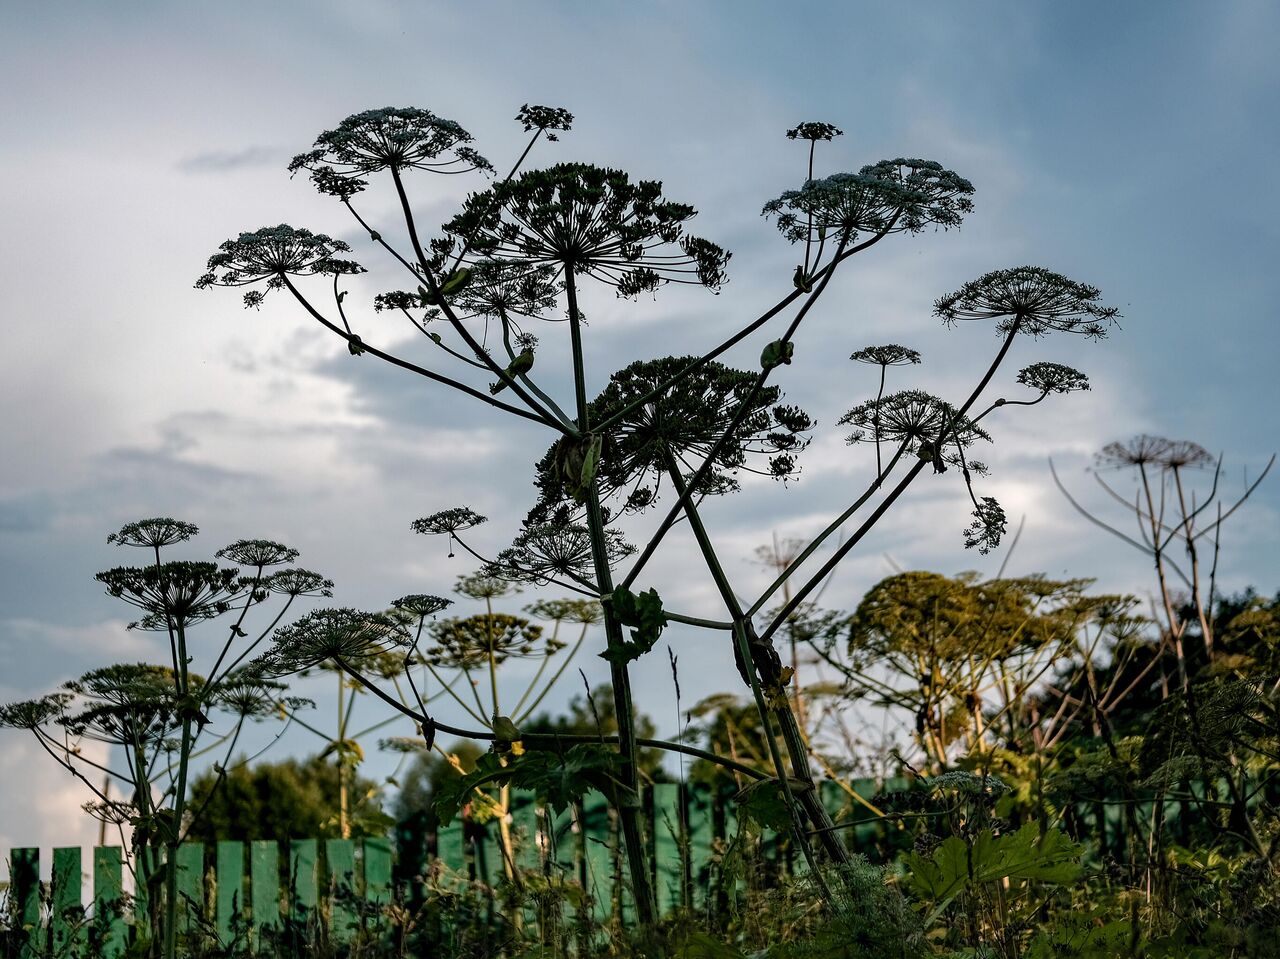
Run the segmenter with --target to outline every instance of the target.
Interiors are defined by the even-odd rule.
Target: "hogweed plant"
[[[971,414],[1019,338],[1065,332],[1103,338],[1117,312],[1100,304],[1098,290],[1036,266],[993,271],[938,300],[934,312],[946,322],[992,320],[1002,342],[970,392],[953,402],[915,390],[886,393],[885,369],[919,358],[909,347],[861,348],[853,357],[880,366],[879,392],[845,414],[853,443],[875,445],[878,461],[863,490],[757,596],[741,599],[702,520],[710,497],[732,494],[745,471],[794,478],[814,420],[783,400],[774,378],[806,357],[801,326],[853,259],[894,235],[957,227],[972,210],[972,183],[932,160],[895,158],[820,177],[815,156],[841,133],[829,123],[800,123],[787,136],[809,145],[801,183],[764,204],[763,213],[798,252],[779,272],[779,298],[750,320],[727,323],[720,343],[689,345],[681,355],[637,358],[615,373],[595,399],[582,295],[598,285],[628,300],[684,286],[715,292],[728,280],[729,251],[688,231],[696,208],[665,196],[661,182],[577,162],[526,169],[534,148],[568,130],[573,116],[559,108],[525,106],[516,117],[531,137],[506,174],[462,198],[459,211],[432,236],[422,230],[410,190],[410,172],[486,176],[494,170],[459,124],[418,108],[372,110],[347,118],[289,166],[342,205],[375,247],[403,270],[402,288],[377,295],[371,312],[355,313],[348,296],[363,271],[346,243],[287,224],[259,229],[225,241],[195,285],[246,287],[245,305],[258,308],[268,292],[284,291],[316,322],[344,341],[357,361],[381,360],[548,431],[548,448],[533,468],[539,496],[510,546],[487,561],[486,575],[513,582],[551,584],[602,604],[604,644],[620,726],[616,743],[578,743],[522,736],[523,755],[505,755],[505,781],[536,780],[556,796],[603,786],[617,808],[639,922],[651,930],[656,920],[652,875],[641,825],[630,665],[651,652],[669,623],[722,636],[757,707],[769,749],[768,772],[708,754],[712,761],[748,769],[783,801],[798,849],[816,867],[815,844],[838,864],[850,859],[815,791],[802,732],[785,689],[792,679],[773,646],[776,633],[925,470],[959,473],[974,509],[965,544],[990,550],[1006,527],[1001,505],[974,489],[984,470],[968,453],[991,436]],[[660,597],[650,560],[682,520],[725,610],[712,620],[670,608]],[[371,644],[402,641],[384,621],[368,615],[327,651],[352,669]],[[425,357],[408,358],[385,348],[387,315],[399,315],[421,333]],[[393,226],[370,222],[361,200],[376,176],[387,183],[399,215]],[[424,709],[411,712],[429,741],[437,729],[512,746],[495,728],[448,726]],[[479,519],[463,506],[437,514],[431,523],[457,543]],[[572,383],[548,382],[537,357],[549,348],[569,353]],[[760,359],[751,369],[730,368],[718,358],[756,333]],[[1084,384],[1083,376],[1064,369],[1060,375],[1024,371],[1023,379],[1046,396],[1045,383]],[[805,563],[837,531],[844,539],[816,571]],[[633,549],[621,536],[623,519],[645,533]],[[770,617],[761,614],[785,584],[788,600]],[[281,654],[281,669],[297,665],[297,658]]]
[[[166,665],[121,664],[94,670],[42,699],[0,707],[0,726],[27,729],[50,756],[82,782],[97,797],[85,807],[107,823],[132,828],[132,868],[139,889],[146,888],[153,907],[152,954],[175,955],[177,850],[200,810],[187,806],[187,788],[192,759],[226,743],[225,757],[215,768],[224,773],[246,720],[287,715],[309,702],[284,695],[284,686],[264,674],[253,656],[299,598],[331,595],[332,582],[313,572],[291,567],[298,551],[267,540],[240,540],[216,552],[215,561],[167,560],[161,553],[196,536],[195,525],[163,517],[130,523],[108,537],[110,543],[143,551],[153,561],[141,566],[121,566],[96,574],[108,595],[136,608],[141,616],[129,628],[157,633],[166,639],[170,661]],[[85,753],[88,742],[99,742],[123,758],[123,767],[104,765]],[[123,786],[125,799],[113,799],[93,781],[101,774]],[[204,643],[215,619],[223,622],[223,638]],[[215,714],[226,714],[231,727],[214,733]],[[250,632],[247,625],[260,615],[266,623]]]

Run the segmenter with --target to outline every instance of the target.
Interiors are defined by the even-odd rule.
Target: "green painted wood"
[[[200,843],[182,843],[176,853],[177,883],[178,927],[180,931],[196,928],[198,919],[204,912],[204,846]]]
[[[304,920],[308,914],[316,909],[318,902],[318,844],[316,839],[293,840],[290,845],[290,886],[288,900],[288,907],[295,919]]]
[[[390,841],[384,838],[366,838],[363,844],[364,896],[369,902],[389,903],[391,896],[392,868],[393,862]]]
[[[93,853],[93,893],[94,913],[92,936],[97,945],[94,953],[104,959],[114,959],[123,954],[127,946],[127,928],[123,914],[123,858],[121,847],[96,847]]]
[[[694,908],[704,903],[712,882],[711,856],[715,835],[714,809],[710,792],[705,788],[686,788],[685,809],[687,836],[686,863],[682,880],[682,898],[684,903]]]
[[[253,942],[256,947],[265,931],[278,929],[281,925],[281,908],[279,858],[279,846],[275,840],[251,842],[250,851],[250,884],[251,912],[253,927]]]
[[[437,830],[437,858],[459,882],[465,882],[468,876],[466,851],[464,843],[464,826],[460,818],[455,818],[446,826],[440,826]]]
[[[651,792],[653,808],[652,825],[655,892],[659,911],[664,914],[681,905],[684,888],[685,860],[683,849],[686,833],[680,783],[661,783],[654,785]]]
[[[613,900],[613,867],[608,803],[600,793],[591,792],[584,797],[582,805],[582,818],[580,838],[585,860],[587,878],[586,889],[592,899],[594,917],[600,922],[606,919],[612,914]]]
[[[512,792],[510,804],[512,820],[511,826],[512,838],[515,849],[515,863],[517,868],[523,870],[540,870],[542,859],[539,846],[539,826],[536,799],[532,792],[522,790]]]
[[[40,857],[38,848],[14,848],[10,854],[10,885],[18,921],[27,932],[26,941],[19,953],[22,957],[35,956],[40,952],[41,916],[40,887],[39,880]]]
[[[231,943],[237,935],[243,936],[245,928],[246,898],[244,893],[245,859],[244,843],[236,841],[219,841],[216,846],[215,865],[216,887],[216,927],[220,941],[225,945]]]
[[[348,942],[352,938],[357,917],[351,907],[350,899],[357,894],[356,884],[355,847],[351,840],[329,839],[325,845],[325,852],[330,902],[330,926],[333,939],[338,942]]]
[[[83,875],[81,866],[82,854],[79,846],[54,848],[51,875],[51,926],[54,954],[58,956],[68,956],[79,952],[82,945],[87,941],[82,890]]]

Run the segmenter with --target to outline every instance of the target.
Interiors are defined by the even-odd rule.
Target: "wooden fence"
[[[187,842],[177,852],[180,931],[201,930],[228,945],[237,940],[256,943],[304,914],[324,923],[334,942],[351,938],[379,905],[426,882],[447,888],[498,880],[505,870],[495,825],[457,820],[427,833],[403,826],[394,856],[389,839],[220,842],[211,847]],[[145,887],[134,898],[125,894],[127,865],[119,847],[95,847],[88,862],[81,847],[53,848],[49,884],[41,883],[40,849],[11,849],[8,907],[10,947],[17,940],[19,956],[120,957],[147,915]],[[631,905],[613,816],[603,796],[589,795],[579,807],[554,816],[536,806],[531,795],[514,795],[510,822],[517,868],[572,879],[587,893],[581,907],[596,919],[629,918]],[[658,902],[664,914],[682,906],[698,908],[718,889],[716,874],[721,855],[739,830],[734,807],[727,797],[676,784],[657,784],[646,794]],[[833,817],[849,827],[841,832],[852,847],[874,855],[886,833],[881,821],[836,783],[821,783],[821,794]],[[788,842],[766,829],[751,852],[758,859],[750,881],[766,885],[796,868]],[[881,783],[869,780],[853,784],[858,794],[868,798],[880,789],[906,788],[906,780]],[[88,905],[82,901],[86,876],[92,885]]]
[[[389,839],[219,842],[209,847],[189,842],[178,849],[179,930],[196,931],[225,945],[251,946],[295,922],[320,923],[330,940],[341,944],[378,919],[383,903],[421,899],[424,884],[457,892],[473,881],[494,884],[505,871],[495,823],[457,821],[429,831],[403,823],[393,849]],[[119,847],[94,847],[87,862],[80,847],[53,848],[49,883],[42,883],[39,849],[11,849],[6,943],[10,955],[64,959],[119,957],[149,919],[145,895],[125,895],[126,865]],[[658,903],[662,912],[720,904],[746,887],[766,888],[804,868],[786,839],[766,830],[752,844],[734,844],[739,824],[731,797],[677,784],[657,784],[647,791],[646,806]],[[538,808],[529,794],[514,794],[510,824],[517,868],[573,881],[586,893],[575,907],[597,920],[630,917],[631,905],[615,818],[602,796],[590,794],[578,808],[555,815]],[[874,861],[886,861],[911,844],[911,832],[875,814],[837,783],[823,782],[819,792],[848,847]],[[1062,808],[1061,826],[1101,854],[1121,856],[1128,838],[1123,804],[1101,797]],[[868,801],[879,793],[910,789],[908,779],[854,781],[852,790]],[[1172,802],[1160,807],[1171,829],[1184,832],[1195,819],[1194,807]],[[723,857],[734,845],[752,858],[745,876],[725,877]],[[86,874],[93,890],[87,908],[81,897]]]

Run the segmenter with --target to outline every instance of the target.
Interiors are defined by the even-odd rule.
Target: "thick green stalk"
[[[787,771],[778,753],[770,719],[771,713],[776,713],[794,776],[808,784],[799,801],[828,853],[836,862],[849,862],[849,851],[830,829],[835,825],[819,799],[815,798],[817,791],[809,768],[808,751],[789,703],[784,696],[771,710],[762,693],[750,643],[754,633],[720,563],[697,510],[687,492],[677,463],[669,448],[664,448],[667,468],[677,494],[685,504],[685,512],[713,579],[734,622],[734,641],[745,668],[780,783],[793,811],[797,809],[797,800],[792,794]],[[813,863],[811,844],[797,821],[795,836],[798,845],[813,869],[814,875],[818,875]]]
[[[611,683],[613,688],[621,761],[618,809],[622,835],[626,849],[638,920],[643,929],[653,931],[657,920],[656,903],[640,816],[641,806],[637,765],[635,759],[637,750],[634,711],[627,664],[616,657],[610,660]],[[565,271],[579,433],[585,435],[590,431],[580,321],[573,267],[568,265]],[[613,590],[603,519],[596,482],[593,478],[586,492],[587,517],[597,583],[602,597],[608,597]],[[609,604],[603,604],[606,641],[609,648],[618,650],[624,642],[621,625]]]

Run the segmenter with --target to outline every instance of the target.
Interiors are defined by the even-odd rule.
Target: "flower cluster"
[[[1042,396],[1052,393],[1065,393],[1090,390],[1090,385],[1087,376],[1083,373],[1065,365],[1048,362],[1040,362],[1022,369],[1019,373],[1016,381],[1040,392]]]
[[[216,253],[207,260],[206,271],[196,282],[196,289],[205,289],[215,286],[245,286],[265,280],[267,291],[285,286],[285,276],[347,275],[365,272],[359,264],[335,257],[335,253],[350,252],[350,247],[345,242],[285,224],[240,234],[236,239],[223,242]],[[244,300],[247,307],[258,307],[266,294],[259,289],[246,292]]]
[[[526,173],[466,199],[463,211],[443,228],[480,256],[550,266],[558,273],[568,270],[611,284],[623,296],[633,296],[668,282],[693,283],[716,289],[723,283],[729,254],[711,242],[684,234],[684,224],[696,214],[693,207],[663,199],[660,181],[631,181],[625,172],[576,163],[566,163]],[[680,252],[662,253],[660,248],[675,245]]]
[[[970,471],[983,472],[982,464],[961,459],[961,450],[970,446],[978,440],[991,441],[990,435],[966,417],[958,417],[956,409],[941,399],[919,390],[904,390],[860,404],[841,416],[839,423],[857,428],[846,438],[849,444],[867,441],[878,442],[884,441],[901,444],[906,452],[928,457],[937,457],[953,465],[965,465]]]
[[[141,547],[156,549],[189,540],[199,533],[199,529],[195,525],[170,518],[164,517],[144,520],[127,524],[107,537],[107,542],[119,545]]]
[[[340,660],[352,666],[383,656],[389,649],[408,647],[411,643],[400,622],[390,616],[347,608],[330,608],[316,610],[277,630],[273,638],[273,645],[263,659],[264,671],[277,675],[285,675],[316,667],[330,660]]]
[[[917,364],[921,363],[921,355],[918,351],[895,344],[888,344],[879,346],[870,346],[855,352],[849,357],[852,361],[885,367]]]
[[[410,524],[413,532],[421,534],[455,534],[460,531],[469,529],[487,522],[487,518],[466,507],[454,507],[414,521]]]
[[[554,131],[570,131],[574,116],[567,110],[562,108],[524,104],[518,112],[515,119],[522,124],[526,132],[537,130],[542,131],[546,139],[555,142],[558,138]]]
[[[432,625],[431,634],[435,643],[424,652],[425,661],[436,667],[469,669],[490,663],[499,664],[509,659],[541,656],[546,651],[554,652],[565,645],[561,641],[543,637],[543,628],[523,618],[503,613],[485,613],[472,616],[442,620]]]
[[[1037,336],[1050,332],[1079,333],[1092,338],[1104,338],[1118,313],[1115,308],[1101,306],[1097,301],[1101,293],[1097,288],[1072,281],[1061,275],[1039,267],[1024,266],[988,273],[935,302],[934,313],[950,325],[959,320],[998,319],[997,331],[1004,335],[1014,330]]]
[[[420,108],[382,108],[348,116],[336,129],[320,133],[312,151],[295,156],[287,168],[291,174],[307,169],[319,191],[346,200],[362,190],[368,183],[363,177],[385,170],[400,171],[418,169],[446,173],[460,173],[478,169],[493,170],[490,162],[467,145],[473,138],[458,124]]]
[[[143,618],[144,629],[157,620],[160,627],[171,621],[175,624],[183,624],[211,618],[225,613],[242,592],[241,577],[238,570],[206,562],[171,562],[147,567],[119,567],[96,574],[95,579],[105,586],[108,594],[140,609],[153,620]]]
[[[1142,434],[1126,442],[1114,442],[1107,445],[1094,458],[1099,469],[1114,468],[1141,467],[1152,465],[1165,469],[1210,467],[1216,463],[1215,457],[1200,445],[1190,441],[1177,441],[1152,435]]]
[[[272,541],[255,539],[253,540],[240,540],[218,551],[215,556],[220,559],[225,559],[243,566],[260,568],[291,563],[300,555],[297,550]]]
[[[511,545],[499,553],[495,561],[485,566],[485,574],[499,579],[544,585],[556,576],[589,579],[594,573],[591,533],[584,525],[542,523],[531,525],[522,530]],[[608,559],[611,567],[635,551],[635,547],[625,542],[619,532],[608,529],[604,534]]]
[[[824,141],[831,141],[834,137],[843,135],[843,131],[839,130],[832,124],[824,122],[812,121],[801,123],[786,132],[786,137],[793,140]]]
[[[793,456],[808,444],[804,435],[814,424],[808,415],[794,406],[777,405],[782,393],[775,386],[752,391],[758,375],[708,361],[663,392],[630,410],[603,435],[597,475],[603,499],[625,490],[628,509],[641,510],[655,498],[649,485],[668,473],[672,457],[683,473],[691,465],[699,465],[735,421],[740,419],[725,443],[721,443],[699,494],[719,494],[737,487],[730,474],[747,467],[749,455],[786,455],[780,463],[786,469],[768,468],[776,475],[788,475],[794,466]],[[627,409],[694,362],[695,357],[667,357],[634,363],[613,375],[605,389],[589,405],[589,422],[602,423]],[[541,507],[558,504],[569,498],[561,466],[572,438],[565,438],[554,444],[538,465],[536,483],[542,493]]]
[[[969,181],[931,161],[900,158],[865,166],[857,173],[839,173],[806,182],[801,189],[787,191],[764,205],[762,215],[775,217],[778,228],[790,242],[824,241],[829,238],[852,242],[859,236],[900,232],[918,232],[930,223],[946,228],[959,225],[964,215],[973,209],[969,197],[975,190]]]

